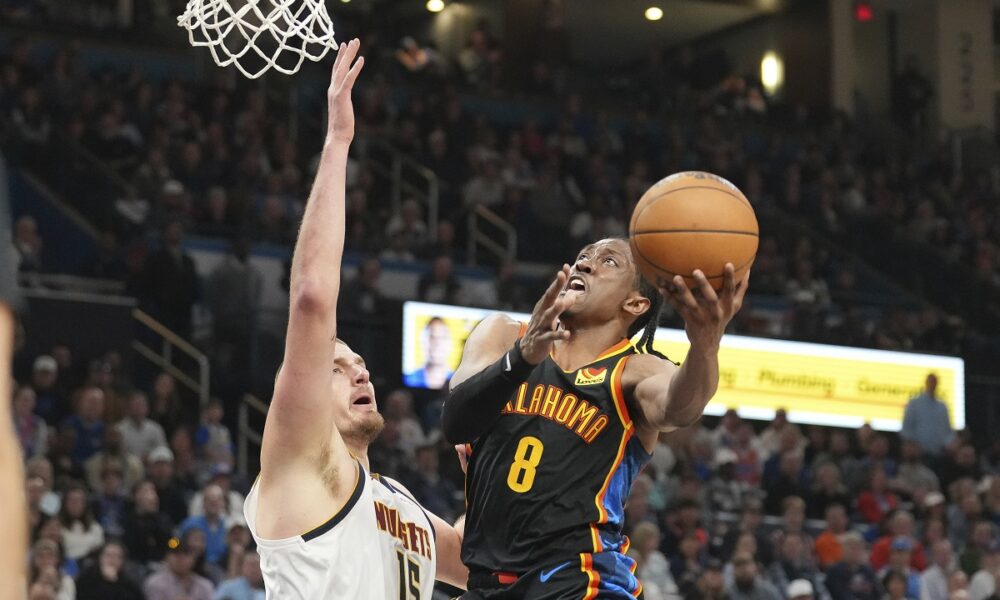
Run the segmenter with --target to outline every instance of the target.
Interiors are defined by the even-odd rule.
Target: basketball
[[[734,264],[737,282],[752,265],[758,248],[759,236],[758,224],[754,210],[742,192],[726,179],[707,172],[682,172],[667,177],[655,184],[641,197],[632,214],[629,237],[633,256],[641,273],[650,282],[659,285],[681,274],[690,288],[696,285],[692,274],[697,268],[702,271],[716,291],[723,285],[724,267],[727,262]]]

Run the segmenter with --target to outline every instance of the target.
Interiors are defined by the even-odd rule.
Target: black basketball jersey
[[[621,376],[627,361],[636,352],[628,340],[622,340],[585,367],[571,372],[564,371],[548,356],[518,388],[491,429],[471,444],[466,482],[467,512],[462,558],[472,571],[524,573],[540,565],[589,553],[626,553],[628,541],[622,532],[625,499],[637,474],[650,457],[640,443],[622,393]],[[618,564],[631,565],[631,558]]]

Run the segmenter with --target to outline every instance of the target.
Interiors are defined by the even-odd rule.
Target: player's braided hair
[[[636,277],[636,286],[641,295],[650,301],[650,308],[633,322],[628,329],[629,338],[633,337],[642,330],[642,334],[635,346],[639,352],[654,355],[669,360],[666,356],[655,350],[653,346],[656,330],[659,324],[659,319],[664,300],[658,289],[637,272]]]

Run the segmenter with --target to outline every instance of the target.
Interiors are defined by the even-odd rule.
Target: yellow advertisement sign
[[[791,421],[845,427],[856,427],[868,422],[876,429],[898,431],[901,425],[903,410],[908,400],[922,391],[926,375],[932,372],[939,377],[938,396],[948,406],[953,428],[960,429],[965,427],[964,361],[955,357],[886,351],[726,335],[720,349],[720,383],[718,393],[706,409],[706,414],[721,415],[727,408],[735,408],[744,418],[771,419],[777,408],[785,408]],[[479,320],[496,311],[412,302],[404,305],[403,368],[407,386],[439,388],[458,364],[465,340]],[[675,361],[682,362],[689,346],[685,332],[661,327],[657,332],[655,348]],[[527,322],[529,314],[510,314],[514,318]]]

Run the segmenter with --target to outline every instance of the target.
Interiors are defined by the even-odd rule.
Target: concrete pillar
[[[855,107],[854,95],[857,84],[855,42],[854,37],[853,0],[829,0],[830,56],[830,101],[832,108],[853,116]]]
[[[995,128],[994,95],[993,89],[995,80],[992,33],[992,16],[993,4],[991,0],[938,0],[935,7],[937,27],[936,45],[937,65],[935,84],[939,121],[946,130],[984,127],[991,129]]]

